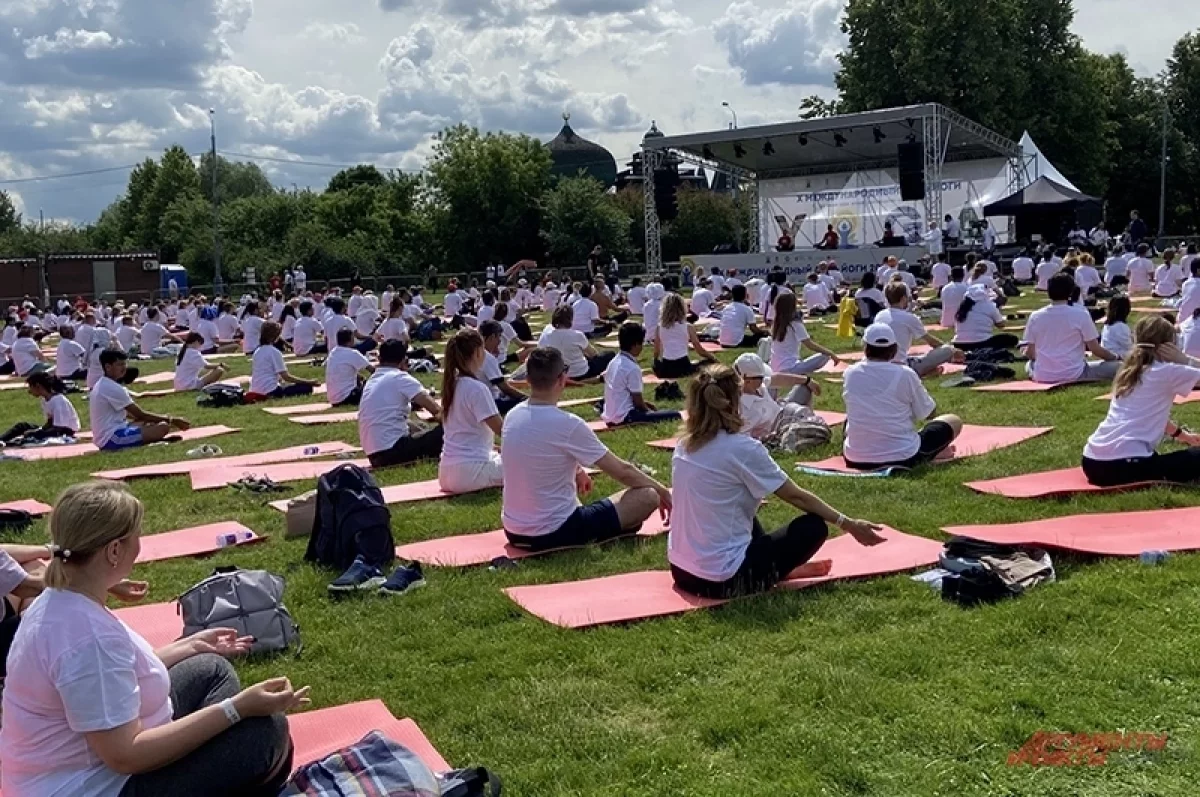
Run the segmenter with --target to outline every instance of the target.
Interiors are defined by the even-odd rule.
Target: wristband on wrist
[[[224,713],[231,726],[238,724],[242,719],[231,698],[227,698],[218,704]]]
[[[839,512],[837,517],[834,523],[835,527],[841,529],[847,520],[847,518],[844,514]]]

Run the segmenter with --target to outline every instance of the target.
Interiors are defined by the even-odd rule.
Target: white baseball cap
[[[738,374],[745,378],[766,378],[771,376],[771,370],[757,354],[751,353],[744,353],[737,358],[734,363],[734,368]]]
[[[976,302],[988,301],[990,297],[985,286],[981,284],[970,285],[967,292],[966,296]]]
[[[897,343],[895,332],[889,325],[881,323],[875,323],[867,327],[863,334],[864,342],[868,345],[876,347],[886,347],[894,345]]]

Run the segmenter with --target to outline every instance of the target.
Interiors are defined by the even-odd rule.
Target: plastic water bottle
[[[252,531],[240,531],[216,535],[216,543],[219,548],[229,547],[248,542],[256,537]]]
[[[1143,565],[1155,566],[1165,563],[1170,557],[1170,553],[1162,550],[1147,550],[1140,553],[1140,560]]]
[[[311,446],[305,448],[302,453],[306,456],[314,456],[320,453],[319,447],[315,446]]]

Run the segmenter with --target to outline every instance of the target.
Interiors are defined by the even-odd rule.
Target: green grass
[[[665,539],[658,539],[529,560],[513,571],[428,569],[429,587],[400,599],[330,601],[324,590],[332,575],[302,564],[305,540],[283,541],[283,518],[258,498],[227,491],[193,493],[185,478],[134,481],[131,488],[145,502],[147,534],[233,518],[273,538],[261,546],[221,553],[210,559],[161,562],[137,568],[152,584],[151,600],[169,600],[222,564],[268,569],[287,576],[287,603],[301,625],[305,646],[301,656],[238,665],[245,682],[280,673],[312,688],[316,707],[380,697],[396,715],[413,717],[452,764],[484,764],[502,773],[513,795],[1182,795],[1195,793],[1200,625],[1200,556],[1177,556],[1158,569],[1132,561],[1055,558],[1060,580],[1013,602],[968,611],[957,608],[906,576],[751,598],[719,609],[624,626],[568,632],[526,615],[500,593],[503,586],[564,581],[665,566]],[[797,477],[841,510],[936,539],[942,526],[1198,504],[1194,490],[1160,490],[1059,501],[1015,501],[972,494],[961,482],[1076,465],[1084,440],[1106,412],[1099,385],[1044,394],[1003,395],[944,389],[928,382],[941,410],[983,424],[1054,425],[1053,434],[995,454],[877,482]],[[1037,730],[1072,732],[1142,731],[1170,734],[1164,753],[1112,755],[1105,766],[1054,769],[1006,766],[1006,757]],[[201,411],[190,397],[173,397],[146,404],[202,424],[225,423],[244,431],[213,440],[229,455],[335,439],[358,443],[353,423],[308,429],[251,408]],[[0,464],[0,500],[53,497],[92,471],[179,459],[184,445],[53,462]],[[499,527],[499,493],[393,508],[393,536],[403,542]],[[670,456],[642,444],[675,431],[662,426],[611,433],[603,438],[617,453],[651,465],[669,479]],[[0,392],[0,426],[37,417],[37,404],[20,391]],[[435,477],[433,464],[378,473],[382,484]],[[817,408],[841,410],[840,386],[828,384]],[[844,351],[852,345],[813,322],[815,337]],[[789,512],[775,499],[764,510],[766,521],[783,522]],[[1181,420],[1200,426],[1200,404],[1178,410]],[[42,540],[46,532],[43,520],[20,539]],[[838,434],[833,445],[804,457],[815,460],[837,453]],[[1015,305],[1028,310],[1042,302],[1028,297]],[[597,495],[617,489],[600,478]]]

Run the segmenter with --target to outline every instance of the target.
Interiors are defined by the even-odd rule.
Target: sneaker
[[[379,595],[401,595],[412,589],[425,586],[427,582],[425,580],[419,563],[415,562],[409,566],[396,568],[389,578],[379,588]]]
[[[360,555],[344,573],[328,585],[328,591],[334,593],[345,593],[374,589],[385,583],[385,579],[380,569],[367,564]]]

